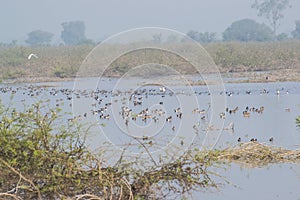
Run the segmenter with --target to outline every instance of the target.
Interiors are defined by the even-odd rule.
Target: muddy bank
[[[267,82],[296,82],[300,81],[300,70],[290,69],[283,69],[281,70],[264,71],[242,72],[238,72],[220,73],[222,79],[224,83],[257,83],[262,82],[260,83]],[[57,82],[63,82],[74,81],[77,77],[65,77],[61,78],[48,76],[50,77],[25,77],[10,79],[3,79],[1,83],[9,84],[18,83],[22,83]],[[189,77],[197,77],[198,75],[189,74],[191,75],[187,75],[189,81],[191,85],[205,85],[206,83],[200,78],[196,80],[189,79]],[[120,78],[120,76],[110,76],[110,78]]]

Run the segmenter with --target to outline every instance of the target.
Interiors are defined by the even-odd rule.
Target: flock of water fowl
[[[122,91],[118,90],[114,91],[110,90],[98,89],[94,91],[82,90],[75,90],[63,88],[36,86],[30,85],[31,86],[17,87],[0,87],[0,92],[3,96],[4,94],[17,95],[21,95],[20,97],[22,102],[26,101],[26,98],[36,98],[40,97],[42,99],[46,97],[50,99],[55,99],[55,106],[59,107],[63,105],[67,105],[72,106],[72,102],[73,98],[93,98],[94,102],[91,106],[92,108],[90,112],[86,112],[68,119],[68,122],[77,121],[86,118],[90,115],[95,115],[101,120],[107,120],[111,119],[111,107],[115,105],[118,101],[122,101],[122,105],[119,114],[127,127],[130,121],[147,123],[150,121],[156,123],[163,121],[167,123],[172,123],[171,130],[175,132],[177,120],[173,124],[174,119],[179,120],[185,115],[180,107],[173,108],[173,111],[169,112],[161,108],[151,108],[143,105],[144,100],[151,96],[158,100],[155,104],[162,105],[169,103],[163,99],[167,96],[171,97],[179,94],[183,95],[184,91],[179,91],[175,92],[161,86],[146,87],[133,91],[134,90]],[[241,111],[243,117],[248,119],[251,115],[258,114],[263,114],[265,107],[263,106],[255,107],[247,105],[241,109],[237,106],[233,108],[225,108],[225,110],[219,114],[220,119],[225,119],[227,115],[233,115]],[[195,115],[200,115],[200,120],[206,121],[208,117],[209,108],[203,109],[197,107],[190,111]],[[228,96],[239,95],[241,92],[233,92],[227,91],[224,93]],[[197,91],[195,95],[210,95],[209,91]],[[284,88],[272,92],[278,96],[282,91],[288,94],[288,90],[285,91]],[[223,129],[234,129],[234,123],[230,123],[229,126]],[[259,94],[267,94],[270,92],[263,88]],[[251,95],[252,91],[245,91],[245,95]],[[257,141],[256,137],[249,140],[252,141]],[[268,140],[273,143],[273,136]],[[240,136],[236,141],[241,142]],[[208,129],[213,127],[212,125],[208,125]],[[289,107],[285,110],[289,113]],[[224,94],[222,91],[220,94]]]

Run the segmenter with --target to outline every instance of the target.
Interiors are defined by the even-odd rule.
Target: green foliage
[[[54,72],[54,76],[57,77],[62,78],[66,77],[66,73],[67,75],[66,70],[66,69],[62,67],[57,67],[59,66],[55,67]]]
[[[296,124],[299,128],[300,126],[300,117],[299,115],[296,119]]]
[[[244,19],[232,23],[230,27],[229,27],[224,31],[223,36],[224,41],[235,41],[233,40],[246,42],[251,41],[269,41],[273,39],[273,35],[271,29],[264,24],[260,24],[250,19]]]
[[[65,22],[61,24],[63,28],[63,30],[61,33],[61,37],[64,42],[68,45],[76,45],[81,43],[84,41],[86,41],[85,30],[85,25],[83,21],[72,21],[68,22]]]
[[[50,43],[54,34],[52,33],[39,30],[34,30],[36,31],[33,31],[29,33],[28,34],[28,39],[25,41],[30,45],[40,45]]]
[[[205,32],[203,33],[192,30],[188,32],[187,35],[192,38],[192,39],[201,43],[206,43],[215,42],[217,40],[216,37],[216,33],[212,32],[214,33]]]
[[[23,179],[19,186],[21,188],[26,188],[34,187],[37,193],[42,192],[46,195],[59,190],[64,191],[65,186],[75,185],[76,181],[73,173],[76,168],[81,166],[83,161],[90,156],[84,147],[84,140],[78,135],[80,127],[72,125],[67,127],[61,124],[59,117],[61,117],[59,108],[49,108],[39,102],[21,112],[18,111],[14,108],[6,108],[0,104],[0,114],[1,118],[0,129],[0,178],[1,176],[0,185],[1,191],[5,190],[8,191],[11,186],[17,182],[18,176]],[[26,180],[20,174],[25,175],[33,181]],[[32,185],[30,187],[26,184]]]
[[[298,39],[300,39],[300,20],[296,20],[295,23],[296,26],[294,31],[292,31],[292,34],[293,38]]]
[[[274,35],[276,35],[277,27],[278,29],[280,19],[281,19],[284,17],[283,12],[285,10],[290,6],[289,0],[254,0],[256,1],[252,4],[252,8],[255,8],[258,12],[258,16],[265,17],[269,22],[272,28]]]
[[[90,197],[105,199],[130,199],[142,197],[148,199],[153,195],[157,197],[159,190],[155,189],[164,185],[170,185],[168,192],[172,191],[176,193],[181,192],[185,192],[197,187],[214,187],[215,185],[208,175],[205,162],[210,163],[210,157],[195,159],[192,155],[188,154],[184,155],[170,163],[145,167],[142,160],[137,162],[135,159],[123,160],[117,165],[113,166],[107,165],[106,161],[102,161],[101,155],[97,156],[90,153],[85,144],[85,135],[87,132],[77,125],[73,123],[66,123],[66,114],[61,114],[61,109],[48,107],[46,102],[39,102],[20,111],[11,107],[5,107],[0,103],[0,189],[2,192],[0,198],[13,188],[17,189],[15,195],[24,199],[66,199],[81,194]]]

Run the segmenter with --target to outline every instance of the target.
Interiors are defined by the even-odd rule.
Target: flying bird
[[[39,57],[35,54],[31,53],[28,57],[28,59],[29,61],[32,57],[37,58]]]

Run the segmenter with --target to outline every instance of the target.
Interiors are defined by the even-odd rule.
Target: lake
[[[64,111],[72,114],[66,114],[65,124],[69,121],[77,121],[84,124],[95,124],[90,130],[87,142],[93,152],[107,150],[107,158],[109,163],[115,163],[123,152],[129,157],[136,156],[149,160],[150,153],[155,162],[167,162],[172,160],[183,153],[192,146],[201,149],[217,148],[221,149],[254,139],[264,144],[291,149],[300,149],[300,130],[295,123],[296,117],[300,115],[300,82],[292,82],[225,84],[217,88],[200,85],[191,86],[184,82],[169,80],[168,84],[161,84],[160,80],[154,84],[146,79],[128,79],[106,78],[97,79],[93,78],[86,78],[71,82],[57,82],[26,84],[0,84],[2,102],[22,110],[24,106],[43,100],[49,99],[48,106],[61,107]],[[226,170],[218,169],[215,170],[232,183],[221,186],[218,190],[206,190],[190,194],[188,198],[199,199],[199,197],[209,199],[300,199],[300,164],[275,164],[260,168],[244,168],[236,164],[230,166],[225,166]]]

